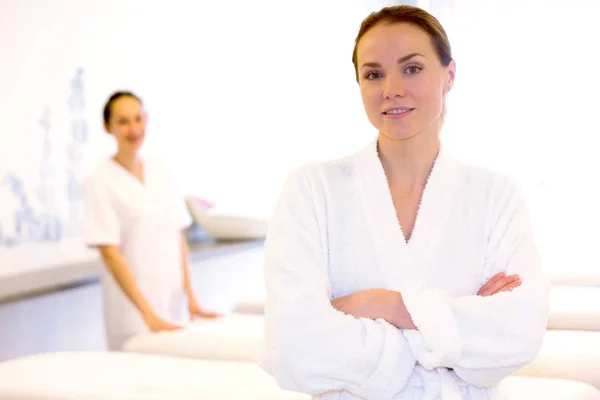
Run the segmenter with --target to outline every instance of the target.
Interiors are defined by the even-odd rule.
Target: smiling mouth
[[[393,109],[391,110],[385,111],[381,114],[388,115],[399,115],[411,111],[415,109]]]

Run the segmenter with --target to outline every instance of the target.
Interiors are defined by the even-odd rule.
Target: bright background
[[[295,3],[271,0],[212,2],[120,0],[0,0],[0,242],[0,277],[96,257],[85,248],[81,235],[80,181],[88,170],[113,152],[113,141],[102,131],[101,108],[111,91],[129,88],[141,96],[151,117],[145,151],[166,158],[186,194],[206,197],[224,210],[242,214],[269,217],[287,173],[301,163],[347,155],[362,147],[375,133],[364,114],[351,62],[352,47],[360,22],[368,13],[394,1],[356,0],[309,0]],[[532,210],[545,269],[551,273],[583,274],[597,270],[600,261],[596,248],[600,218],[597,106],[600,81],[594,38],[600,37],[596,21],[599,8],[593,0],[564,2],[533,0],[430,0],[417,3],[437,15],[448,30],[458,67],[456,87],[450,94],[448,120],[442,137],[453,151],[469,161],[511,174],[523,184]]]

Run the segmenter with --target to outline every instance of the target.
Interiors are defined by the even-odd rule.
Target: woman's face
[[[106,130],[116,138],[119,151],[133,152],[137,152],[142,145],[144,140],[147,121],[146,115],[139,101],[134,98],[127,96],[116,99],[111,106],[111,116],[109,122],[106,126]]]
[[[440,129],[445,94],[452,88],[455,72],[455,64],[453,60],[447,67],[442,66],[428,34],[416,25],[405,23],[381,23],[370,30],[360,40],[357,47],[357,63],[360,91],[367,115],[371,123],[385,136],[393,140],[401,140],[410,138],[423,132],[437,133]]]

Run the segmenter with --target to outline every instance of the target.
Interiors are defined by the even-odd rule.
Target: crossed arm
[[[438,368],[452,368],[463,381],[476,386],[490,387],[531,361],[539,351],[547,318],[547,288],[528,227],[524,222],[520,202],[511,198],[498,220],[496,230],[488,242],[484,271],[503,272],[508,276],[497,275],[482,287],[477,295],[452,298],[442,290],[406,287],[394,292],[378,289],[358,293],[331,301],[328,296],[329,279],[324,261],[324,251],[319,240],[319,227],[308,184],[298,175],[291,186],[287,187],[269,228],[265,249],[267,296],[265,319],[265,350],[260,364],[272,374],[283,388],[313,394],[343,390],[367,399],[393,398],[405,389],[417,363],[427,370]]]
[[[405,305],[400,292],[383,289],[372,289],[370,290],[362,291],[333,300],[331,304],[335,309],[339,311],[357,318],[366,318],[374,320],[382,319],[393,325],[399,329],[417,330],[413,320]],[[518,274],[506,276],[506,273],[502,272],[497,274],[482,286],[477,295],[484,297],[503,292],[509,292],[520,286],[522,282]]]

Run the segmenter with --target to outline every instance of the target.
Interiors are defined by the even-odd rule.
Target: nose
[[[134,134],[139,134],[142,132],[143,128],[143,124],[140,122],[135,121],[131,123],[130,128],[130,132]]]
[[[389,100],[398,97],[405,97],[406,93],[403,82],[402,78],[393,74],[388,74],[385,78],[384,82],[383,95],[386,100]]]

